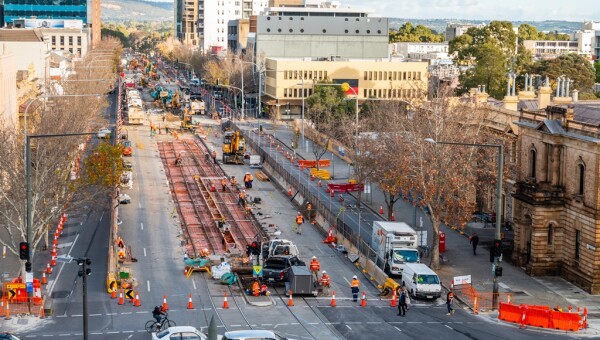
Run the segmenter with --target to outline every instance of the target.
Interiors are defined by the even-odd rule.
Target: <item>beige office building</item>
[[[265,101],[270,114],[275,113],[285,119],[285,114],[292,115],[301,114],[302,98],[310,96],[313,92],[313,84],[326,80],[341,84],[347,83],[347,95],[351,97],[358,96],[360,102],[368,98],[391,100],[411,100],[426,97],[428,75],[426,62],[409,62],[384,59],[345,59],[337,60],[333,58],[324,59],[296,58],[267,58],[265,62]],[[283,111],[289,108],[289,112]]]
[[[17,107],[17,98],[16,89],[17,91],[15,64],[15,55],[5,49],[3,44],[0,43],[0,120],[7,124],[15,126],[18,120]]]

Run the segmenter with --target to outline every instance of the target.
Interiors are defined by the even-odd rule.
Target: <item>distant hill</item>
[[[468,23],[473,24],[488,23],[492,20],[479,20],[477,21],[473,20],[439,19],[416,19],[394,18],[390,18],[390,28],[396,29],[408,21],[415,25],[421,24],[434,30],[440,33],[444,33],[448,23]],[[521,24],[529,24],[535,27],[540,31],[547,32],[551,32],[558,31],[558,33],[565,33],[570,34],[582,28],[583,24],[582,22],[574,22],[549,20],[551,21],[514,21],[512,22],[515,27],[519,26]]]
[[[156,21],[173,20],[174,14],[172,2],[156,2],[137,0],[102,0],[101,7],[101,15],[103,21],[123,21],[127,20],[148,21]]]

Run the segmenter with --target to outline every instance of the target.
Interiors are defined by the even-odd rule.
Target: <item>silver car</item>
[[[235,331],[226,332],[220,340],[287,340],[287,338],[283,337],[272,331],[264,330],[241,330]]]

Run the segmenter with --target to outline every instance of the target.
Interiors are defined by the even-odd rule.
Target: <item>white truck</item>
[[[402,271],[405,263],[420,263],[418,248],[418,233],[410,226],[403,222],[373,221],[372,242],[371,247],[385,263],[385,272],[394,275],[402,275]]]
[[[143,125],[144,121],[144,111],[140,108],[137,106],[130,106],[128,109],[128,124],[131,125]]]
[[[194,99],[190,101],[191,105],[191,110],[192,114],[196,115],[201,114],[199,115],[204,115],[206,106],[205,107],[205,102],[200,99]]]

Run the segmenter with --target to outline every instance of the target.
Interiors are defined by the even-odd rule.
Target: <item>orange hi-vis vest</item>
[[[226,179],[222,179],[221,182],[222,186],[226,186],[227,184],[227,183]]]
[[[245,199],[246,194],[244,193],[246,192],[240,192],[239,196],[241,199]]]
[[[303,216],[301,215],[297,215],[296,219],[296,223],[299,224],[303,224]]]
[[[353,279],[351,285],[351,287],[359,287],[360,283],[358,279]]]
[[[322,278],[321,279],[321,283],[322,281],[323,285],[328,286],[330,285],[330,278],[328,274],[323,274]]]
[[[307,205],[307,210],[310,211],[312,210],[312,205],[313,204],[309,203]]]
[[[319,271],[320,269],[320,264],[318,260],[314,259],[313,259],[310,264],[310,266],[309,266],[311,271]]]

